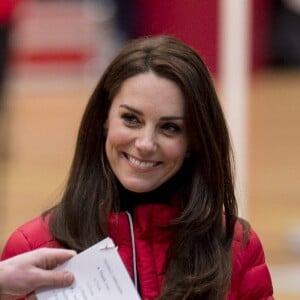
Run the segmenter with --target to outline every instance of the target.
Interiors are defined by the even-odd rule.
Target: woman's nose
[[[136,139],[135,145],[138,149],[140,151],[146,153],[150,153],[156,151],[157,147],[157,142],[155,136],[156,135],[152,132],[143,131]]]

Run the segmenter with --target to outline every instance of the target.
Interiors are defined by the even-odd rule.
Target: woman
[[[75,154],[66,188],[60,203],[44,214],[43,218],[37,218],[18,229],[8,241],[3,254],[4,258],[39,247],[64,247],[81,251],[107,236],[111,236],[118,248],[119,252],[143,299],[272,299],[272,285],[259,239],[244,221],[238,220],[236,200],[234,194],[230,143],[225,120],[209,73],[204,63],[194,50],[172,37],[159,36],[135,40],[127,44],[107,68],[90,99],[84,114],[79,131]]]

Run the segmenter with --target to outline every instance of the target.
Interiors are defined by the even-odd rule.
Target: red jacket
[[[163,280],[163,268],[168,247],[174,233],[172,229],[161,226],[170,223],[168,222],[176,216],[176,210],[165,205],[157,204],[148,204],[136,207],[133,219],[133,226],[130,226],[131,218],[125,213],[120,213],[117,218],[115,215],[111,215],[109,226],[110,236],[118,247],[119,253],[130,275],[134,278],[134,253],[132,250],[132,237],[131,230],[133,230],[135,246],[136,267],[140,285],[140,292],[142,299],[146,300],[155,299],[159,294]],[[228,292],[227,299],[232,300],[240,299],[247,300],[273,300],[273,295],[272,285],[269,272],[265,262],[262,246],[255,232],[251,230],[249,236],[249,241],[246,245],[242,245],[243,233],[243,228],[238,222],[235,227],[234,239],[232,245],[233,271],[230,288]],[[52,237],[48,230],[47,219],[45,220],[39,217],[27,223],[19,228],[12,234],[7,243],[2,254],[2,260],[24,252],[43,247],[60,247],[59,243]]]
[[[11,22],[13,17],[14,11],[17,5],[17,2],[20,0],[1,0],[0,3],[0,26],[8,24]]]

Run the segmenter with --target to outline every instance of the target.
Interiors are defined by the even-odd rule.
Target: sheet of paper
[[[58,267],[58,269],[63,269],[71,271],[75,275],[75,280],[70,287],[41,290],[37,291],[36,294],[38,300],[107,300],[117,300],[122,299],[139,300],[141,299],[137,292],[131,279],[121,259],[113,242],[110,238],[106,238],[72,258],[70,260]]]

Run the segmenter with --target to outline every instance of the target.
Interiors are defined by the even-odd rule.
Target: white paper
[[[56,268],[67,270],[73,273],[75,277],[75,280],[71,286],[65,288],[45,289],[37,291],[36,294],[38,300],[113,300],[125,299],[136,300],[141,300],[126,269],[121,259],[113,242],[109,237],[103,240],[75,256],[65,263]]]

